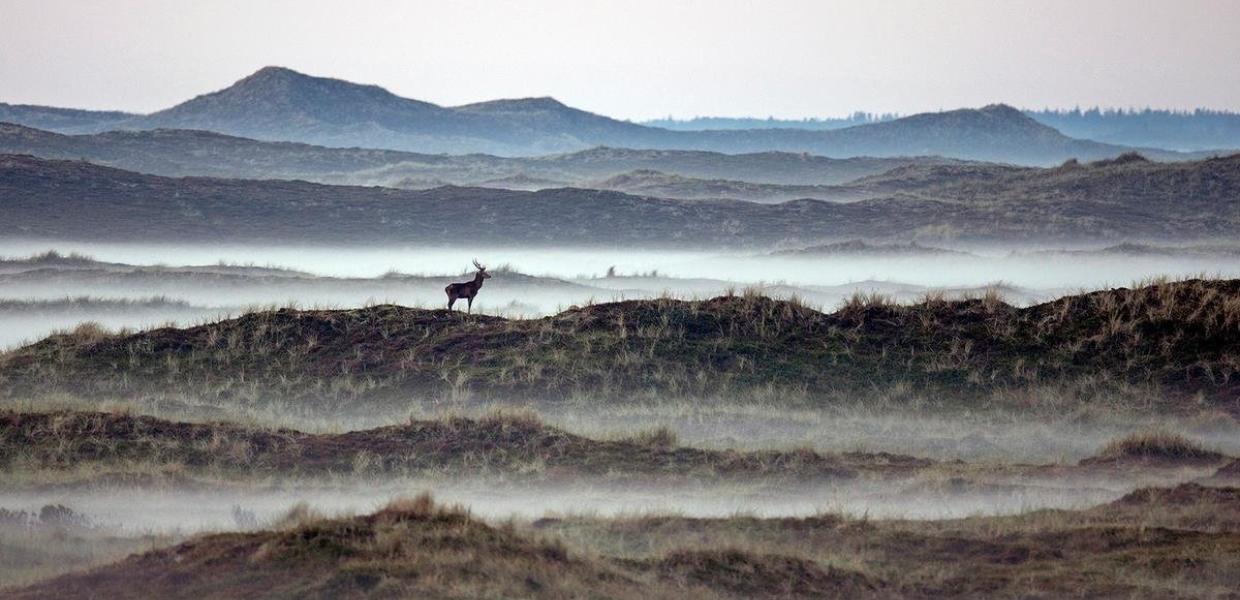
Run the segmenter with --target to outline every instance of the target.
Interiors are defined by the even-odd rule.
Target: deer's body
[[[449,284],[445,289],[448,299],[448,309],[451,311],[456,300],[463,298],[467,300],[467,312],[472,313],[472,301],[482,286],[485,279],[490,278],[490,274],[486,272],[486,267],[479,264],[477,260],[474,260],[474,266],[478,269],[473,280],[466,282]]]

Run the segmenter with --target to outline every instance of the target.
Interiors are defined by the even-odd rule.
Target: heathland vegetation
[[[226,88],[147,115],[0,104],[0,241],[5,253],[70,250],[0,260],[0,597],[886,598],[999,597],[1234,598],[1240,577],[1240,270],[1240,156],[1198,145],[1210,132],[1189,131],[1189,115],[1028,113],[1003,105],[912,115],[859,116],[820,127],[670,130],[595,115],[543,97],[447,107],[397,96],[381,88],[267,67]],[[479,292],[473,315],[442,309],[445,299]],[[1188,138],[1187,152],[1118,144]],[[1220,124],[1224,138],[1234,115],[1193,114],[1191,122]],[[473,257],[478,273],[453,274]]]
[[[459,401],[588,399],[598,402],[650,402],[719,398],[765,398],[791,404],[847,402],[855,397],[892,403],[1019,407],[1034,401],[1024,391],[1037,390],[1050,409],[1064,402],[1148,402],[1162,410],[1205,405],[1235,411],[1240,381],[1240,280],[1186,280],[1075,295],[1026,308],[1014,308],[995,296],[956,301],[934,296],[912,305],[893,305],[880,296],[857,296],[833,313],[823,313],[793,301],[778,301],[755,295],[725,296],[703,301],[645,300],[582,306],[542,319],[513,319],[384,305],[348,310],[274,310],[184,329],[167,328],[119,336],[88,326],[0,355],[0,393],[10,400],[62,393],[88,399],[148,397],[213,405],[252,406],[277,402],[284,410],[324,414],[369,410],[414,399]]]
[[[828,514],[799,518],[764,519],[745,516],[710,519],[672,516],[546,518],[529,523],[487,524],[458,507],[437,505],[429,496],[398,500],[367,516],[331,518],[300,507],[262,530],[208,535],[131,557],[87,572],[70,574],[9,592],[11,598],[147,597],[192,594],[205,598],[229,598],[258,594],[265,597],[624,598],[959,598],[1024,596],[1034,590],[1043,597],[1223,598],[1235,589],[1240,549],[1240,490],[1187,484],[1169,489],[1141,489],[1093,509],[1041,511],[1011,517],[979,517],[941,521],[887,521]]]

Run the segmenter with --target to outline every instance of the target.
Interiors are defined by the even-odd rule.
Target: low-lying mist
[[[798,485],[692,482],[676,485],[611,484],[586,481],[534,486],[490,480],[444,482],[432,480],[343,480],[326,486],[309,483],[247,489],[97,488],[89,491],[0,492],[0,508],[37,512],[42,505],[66,505],[98,524],[129,532],[187,533],[242,529],[272,522],[302,501],[323,514],[336,515],[370,513],[396,498],[432,491],[438,501],[466,506],[477,516],[496,521],[512,518],[526,520],[565,515],[608,517],[659,514],[698,517],[726,517],[741,514],[763,517],[803,517],[827,512],[886,519],[938,519],[1011,514],[1044,508],[1081,508],[1113,500],[1149,480],[1136,478],[1093,483],[1045,480],[1026,484],[980,485],[965,490],[947,479],[923,478],[919,480],[828,482]],[[1188,475],[1170,477],[1177,482]]]
[[[384,303],[433,308],[444,306],[444,285],[471,277],[471,259],[478,258],[494,273],[473,305],[476,312],[513,317],[539,317],[582,304],[654,297],[705,298],[750,288],[775,298],[795,298],[828,312],[855,293],[881,293],[898,302],[913,302],[932,290],[959,297],[995,291],[1013,305],[1029,305],[1076,291],[1127,285],[1154,276],[1184,277],[1203,274],[1240,278],[1240,259],[1224,250],[1135,247],[1131,251],[1045,252],[960,251],[918,246],[863,245],[850,251],[757,254],[753,252],[498,248],[323,248],[95,244],[42,241],[7,241],[0,243],[0,255],[10,257],[10,265],[0,270],[0,348],[9,348],[91,320],[111,329],[142,329],[164,324],[186,326],[262,308],[283,306],[345,308]],[[85,255],[94,260],[70,266],[43,263],[19,265],[16,259],[51,250]]]

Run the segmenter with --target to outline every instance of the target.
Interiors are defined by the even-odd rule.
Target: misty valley
[[[998,103],[907,114],[859,113],[843,118],[674,117],[638,122],[591,113],[546,96],[450,105],[403,97],[382,87],[267,65],[223,88],[143,113],[0,102],[0,598],[1234,598],[1240,581],[1240,116],[1225,110],[1041,110]]]

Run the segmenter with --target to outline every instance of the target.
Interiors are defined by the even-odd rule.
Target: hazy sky
[[[228,84],[265,65],[282,65],[313,74],[378,84],[404,96],[450,105],[495,98],[550,95],[577,107],[624,118],[708,115],[831,116],[858,110],[910,112],[1005,102],[1026,107],[1089,105],[1240,108],[1240,0],[1162,0],[740,1],[736,0],[591,2],[587,0],[386,2],[297,0],[0,0],[0,101],[150,112]]]

